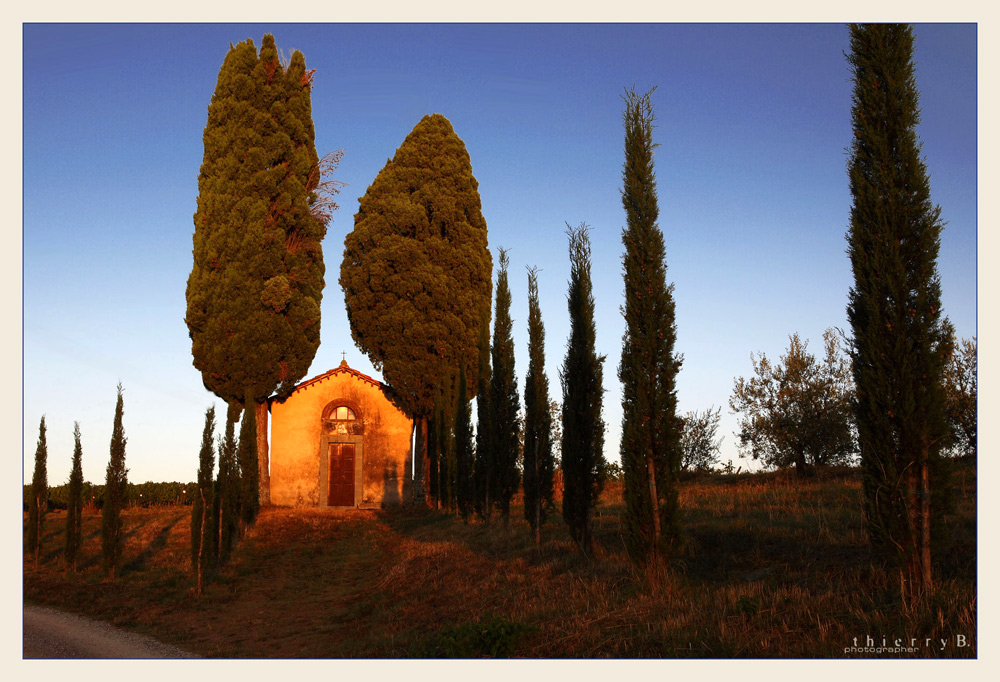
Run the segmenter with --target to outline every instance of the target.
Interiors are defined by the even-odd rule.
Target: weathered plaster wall
[[[320,504],[320,444],[322,436],[337,433],[362,436],[362,504],[391,505],[409,501],[412,497],[410,469],[410,440],[412,421],[386,398],[381,389],[350,371],[335,371],[329,376],[301,387],[283,403],[275,402],[271,405],[271,443],[270,454],[271,500],[273,504],[285,506],[316,506]],[[348,405],[359,417],[356,422],[338,422],[324,426],[324,410],[334,405]]]

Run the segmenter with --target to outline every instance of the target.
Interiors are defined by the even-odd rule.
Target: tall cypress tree
[[[455,496],[458,512],[464,521],[468,522],[472,514],[474,507],[473,459],[474,455],[473,437],[471,419],[471,408],[468,395],[467,381],[464,368],[460,368],[454,433],[455,437],[455,465],[456,471]]]
[[[524,514],[532,529],[536,545],[541,545],[540,529],[553,502],[553,486],[554,464],[551,436],[551,420],[548,377],[545,373],[545,335],[538,298],[537,268],[529,268],[528,273],[528,341],[529,363],[525,379],[525,412],[523,466]]]
[[[853,73],[852,127],[854,132],[848,164],[852,202],[847,240],[854,277],[847,312],[853,332],[851,351],[856,389],[856,417],[863,472],[864,511],[868,534],[874,544],[892,552],[899,561],[903,600],[914,603],[932,590],[931,551],[932,524],[943,509],[942,498],[946,485],[941,450],[948,437],[943,376],[952,348],[952,328],[941,312],[940,282],[936,265],[941,232],[940,208],[932,204],[927,173],[915,130],[919,121],[918,94],[914,77],[912,29],[905,25],[851,25],[850,30],[851,53],[847,57]]]
[[[241,529],[241,535],[247,531],[255,522],[259,511],[259,498],[258,494],[259,472],[257,453],[257,445],[255,423],[255,409],[248,407],[243,410],[243,418],[241,423],[240,436],[236,457],[240,471],[239,502]],[[254,404],[249,392],[244,405],[250,406]]]
[[[48,492],[47,483],[47,450],[45,418],[43,414],[40,421],[39,435],[36,447],[34,471],[30,491],[29,512],[26,545],[26,549],[33,556],[35,567],[39,565],[40,547],[45,515],[47,511]]]
[[[68,488],[68,499],[66,520],[64,557],[67,568],[75,572],[77,568],[77,561],[82,539],[83,478],[82,469],[82,448],[79,422],[74,422],[74,449]]]
[[[681,461],[681,423],[677,416],[676,377],[682,360],[673,352],[676,335],[673,284],[667,285],[664,239],[658,224],[658,206],[653,157],[653,115],[650,91],[640,96],[631,88],[624,96],[625,159],[623,169],[622,201],[628,222],[622,236],[625,252],[623,259],[625,304],[622,310],[626,325],[618,374],[622,384],[622,436],[620,449],[624,480],[626,544],[634,560],[665,553],[679,537],[677,490],[675,480]]]
[[[517,465],[520,441],[519,397],[515,372],[515,361],[510,312],[511,298],[507,270],[509,263],[506,249],[500,248],[499,253],[499,269],[497,281],[493,337],[491,350],[492,370],[490,389],[490,402],[495,470],[495,499],[505,526],[509,523],[510,502],[520,483],[520,477]]]
[[[483,307],[478,345],[478,372],[476,445],[474,471],[474,504],[476,512],[485,522],[489,522],[495,497],[491,492],[495,486],[495,470],[491,429],[490,386],[491,367],[490,362],[490,339],[489,322],[491,314],[490,304]]]
[[[605,462],[603,454],[605,424],[602,417],[604,356],[598,356],[596,350],[595,304],[592,291],[589,228],[583,224],[576,228],[567,227],[571,268],[568,296],[570,332],[565,359],[560,372],[563,393],[562,416],[563,427],[562,446],[562,467],[564,476],[563,517],[569,528],[571,536],[584,554],[592,554],[592,511],[603,487]]]
[[[123,425],[123,389],[119,382],[117,389],[117,400],[110,449],[110,456],[106,474],[101,526],[102,536],[102,558],[105,571],[113,580],[120,566],[124,548],[124,526],[122,513],[127,500],[127,491],[128,485],[127,476],[128,470],[125,466],[126,442]]]
[[[197,478],[197,489],[192,507],[191,526],[191,551],[192,567],[196,581],[196,593],[201,594],[207,567],[212,565],[213,549],[215,533],[211,523],[213,504],[213,488],[215,411],[214,405],[206,411],[205,423],[201,448],[199,454],[199,466]]]
[[[492,261],[487,245],[487,229],[468,151],[444,115],[423,116],[361,197],[353,231],[346,236],[340,278],[353,340],[401,397],[417,428],[414,495],[420,502],[426,498],[426,463],[427,423],[443,386],[464,366],[468,376],[474,376],[481,310],[490,300]]]
[[[334,203],[328,199],[335,186],[320,181],[321,165],[316,155],[311,110],[311,75],[300,52],[294,52],[286,68],[280,64],[273,36],[265,35],[259,57],[251,39],[230,47],[219,73],[204,133],[204,157],[199,176],[198,208],[194,216],[194,263],[187,285],[187,323],[192,343],[192,357],[207,389],[226,401],[251,401],[245,407],[255,409],[260,417],[257,434],[261,497],[267,504],[266,399],[273,393],[286,397],[308,370],[320,341],[320,307],[325,280],[321,243]]]

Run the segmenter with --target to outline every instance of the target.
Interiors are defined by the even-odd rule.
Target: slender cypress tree
[[[199,466],[197,480],[197,489],[192,507],[191,528],[191,537],[192,567],[196,580],[196,593],[201,595],[207,566],[211,566],[214,554],[213,543],[215,536],[211,522],[213,505],[214,436],[215,424],[215,410],[214,406],[206,411],[205,423],[201,448],[199,454]]]
[[[499,253],[499,267],[496,290],[494,326],[491,351],[492,369],[490,395],[491,420],[494,427],[492,431],[496,486],[495,493],[496,503],[506,527],[509,523],[510,502],[520,483],[520,475],[517,467],[520,439],[519,397],[515,372],[515,361],[510,312],[511,298],[507,271],[509,263],[506,249],[500,248]]]
[[[442,470],[439,460],[440,445],[442,440],[441,435],[441,423],[443,416],[443,410],[440,397],[435,402],[434,410],[431,417],[428,421],[428,447],[427,451],[428,469],[428,492],[432,507],[441,508],[442,504],[441,498]]]
[[[847,311],[853,334],[851,352],[856,390],[856,417],[863,472],[864,512],[868,534],[874,544],[894,554],[900,566],[903,599],[912,604],[925,597],[932,588],[931,553],[932,520],[943,511],[942,498],[946,485],[941,449],[948,439],[943,376],[952,348],[952,328],[941,312],[940,282],[936,265],[941,232],[940,208],[932,204],[927,173],[915,129],[919,121],[918,94],[914,78],[912,29],[906,25],[851,25],[850,30],[851,52],[847,57],[853,73],[852,123],[854,132],[848,164],[852,202],[847,245],[854,276]]]
[[[626,325],[618,374],[622,384],[622,436],[620,449],[624,480],[626,544],[633,561],[664,554],[679,538],[677,491],[675,480],[681,457],[681,423],[676,414],[676,378],[681,362],[673,351],[676,335],[673,284],[667,285],[664,239],[658,224],[658,206],[653,157],[653,115],[650,91],[640,96],[631,88],[624,95],[625,159],[623,169],[622,201],[628,222],[622,236],[625,252],[623,259],[625,303],[622,309]]]
[[[83,478],[82,469],[82,448],[79,422],[74,422],[74,450],[68,488],[68,497],[65,538],[65,551],[64,555],[66,567],[75,572],[77,568],[77,561],[82,539]]]
[[[564,476],[563,517],[569,527],[571,536],[584,554],[592,554],[591,515],[603,487],[605,462],[603,454],[605,424],[602,417],[604,356],[597,356],[596,349],[595,305],[592,291],[589,228],[582,223],[578,228],[568,228],[571,269],[568,296],[570,331],[566,355],[560,374],[563,392],[562,419],[563,424],[562,467]]]
[[[455,437],[455,464],[456,472],[455,495],[458,512],[467,524],[473,512],[474,502],[473,461],[474,454],[473,437],[471,419],[471,408],[468,395],[467,382],[464,368],[460,368],[454,433]]]
[[[239,528],[240,472],[237,457],[237,446],[235,432],[235,423],[239,418],[240,408],[234,400],[228,407],[225,434],[218,446],[219,454],[219,470],[216,491],[219,541],[217,545],[218,565],[226,564],[233,548]]]
[[[257,452],[257,444],[255,422],[255,410],[251,406],[255,405],[252,396],[248,393],[242,420],[236,458],[238,463],[240,473],[239,496],[239,504],[241,528],[240,532],[241,536],[255,523],[259,510],[259,470]]]
[[[113,580],[120,566],[124,548],[124,526],[122,513],[127,500],[128,483],[127,478],[128,470],[125,466],[126,442],[123,425],[123,389],[119,382],[113,429],[110,446],[110,456],[106,474],[101,526],[102,534],[102,558],[105,571]]]
[[[553,486],[554,464],[551,436],[551,420],[548,379],[544,369],[545,359],[544,351],[545,335],[538,298],[537,268],[529,268],[528,273],[528,338],[529,363],[525,381],[525,411],[523,464],[524,514],[532,529],[536,545],[541,544],[540,531],[548,510],[553,504]]]
[[[491,371],[490,362],[490,334],[489,330],[490,306],[485,306],[481,315],[480,335],[478,342],[478,376],[476,445],[474,475],[475,505],[476,513],[488,524],[495,498],[492,491],[495,486],[494,459],[491,431],[490,382]]]
[[[45,418],[43,414],[40,421],[39,434],[36,448],[34,469],[30,493],[28,526],[26,544],[28,552],[33,555],[35,567],[39,564],[41,537],[43,533],[44,519],[47,509],[48,492],[47,483],[47,451]]]

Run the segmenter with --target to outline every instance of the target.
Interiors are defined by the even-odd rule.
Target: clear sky
[[[50,486],[68,480],[74,420],[81,422],[84,478],[104,482],[118,381],[124,385],[128,477],[133,482],[195,480],[205,408],[222,403],[206,390],[192,364],[184,313],[204,124],[220,66],[231,43],[272,33],[285,55],[298,48],[315,74],[312,103],[318,153],[345,150],[337,179],[347,183],[323,245],[328,277],[322,308],[322,342],[307,378],[339,365],[342,350],[352,368],[377,374],[352,342],[338,280],[344,237],[352,228],[358,199],[423,114],[446,115],[466,145],[479,183],[491,250],[509,248],[519,388],[527,367],[527,266],[538,266],[550,385],[556,398],[568,331],[566,223],[591,225],[599,352],[607,355],[604,373],[607,459],[618,461],[621,411],[617,374],[622,334],[621,230],[626,220],[620,199],[623,141],[621,93],[630,86],[653,92],[660,217],[677,308],[678,350],[685,358],[677,383],[680,412],[722,405],[723,459],[747,467],[736,453],[736,419],[727,408],[735,376],[750,376],[752,350],[777,358],[797,331],[818,353],[826,327],[847,327],[845,307],[851,278],[845,240],[850,204],[846,171],[851,95],[846,26],[831,24],[449,24],[119,24],[23,25],[23,438],[25,477],[29,481],[40,416],[47,416]],[[930,176],[932,197],[946,222],[939,259],[944,308],[961,338],[977,335],[977,26],[917,24],[915,28],[916,75],[923,115],[919,131]]]

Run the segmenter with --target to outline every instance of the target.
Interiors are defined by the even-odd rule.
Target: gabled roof
[[[345,359],[339,366],[322,374],[297,384],[290,394],[285,399],[303,389],[323,381],[339,374],[345,373],[353,376],[387,393],[391,391],[390,387],[375,379],[354,369],[349,367]],[[269,403],[279,400],[276,396],[269,399]]]

